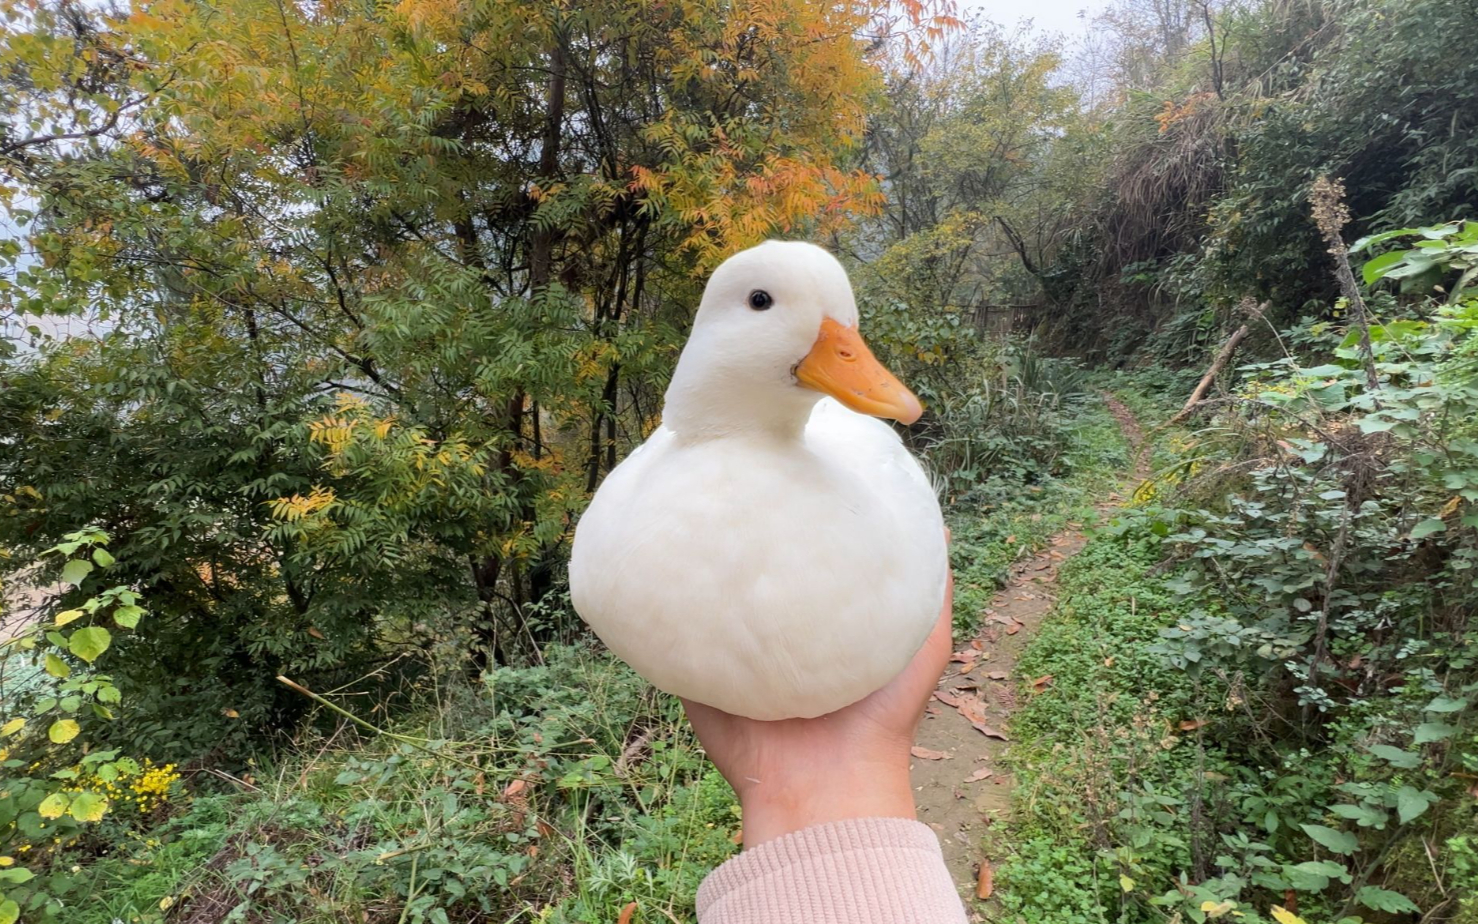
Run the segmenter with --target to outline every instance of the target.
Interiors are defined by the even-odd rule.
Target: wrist
[[[839,761],[833,768],[818,767],[816,773],[795,777],[777,776],[769,780],[754,780],[740,795],[745,849],[808,827],[853,818],[888,817],[914,819],[916,814],[907,761],[887,763],[882,762],[847,766]]]

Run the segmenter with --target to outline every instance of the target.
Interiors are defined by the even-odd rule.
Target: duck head
[[[856,412],[912,423],[923,413],[920,400],[875,358],[858,331],[858,314],[850,283],[841,263],[820,247],[800,242],[770,241],[732,256],[715,270],[707,285],[688,340],[666,396],[664,424],[683,436],[759,429],[800,432],[815,402],[827,394]]]

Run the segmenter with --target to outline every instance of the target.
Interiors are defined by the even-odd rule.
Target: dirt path
[[[1055,602],[1056,579],[1061,564],[1082,549],[1086,541],[1081,523],[1068,523],[1068,529],[1052,538],[1044,549],[1012,566],[1009,579],[982,614],[982,631],[958,649],[935,694],[919,732],[911,776],[920,818],[938,832],[947,864],[962,894],[975,896],[982,860],[1000,861],[1004,856],[988,856],[993,831],[1003,827],[1015,783],[1001,761],[1009,746],[1009,721],[1021,698],[1030,695],[1033,679],[1016,675],[1017,662]],[[1110,394],[1103,397],[1128,442],[1133,463],[1130,488],[1148,476],[1148,450],[1139,424],[1130,410]],[[1096,507],[1101,518],[1121,503],[1122,488]]]

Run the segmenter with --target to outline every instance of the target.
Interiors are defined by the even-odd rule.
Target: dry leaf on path
[[[953,691],[947,690],[936,690],[933,695],[933,698],[946,705],[952,708],[959,708],[962,699]]]
[[[990,898],[993,893],[993,870],[989,859],[983,859],[981,864],[978,876],[976,895],[978,899],[984,900]]]
[[[991,769],[985,768],[978,769],[964,780],[965,783],[969,783],[978,782],[993,776],[995,772]]]
[[[988,737],[995,738],[1004,741],[1011,740],[1002,732],[982,723],[972,723],[977,730]]]
[[[951,759],[950,755],[942,751],[938,751],[925,748],[919,746],[911,747],[910,753],[915,757],[926,760],[936,760]]]
[[[1019,621],[1015,621],[1006,627],[1005,631],[1007,635],[1016,635],[1025,624]]]
[[[972,649],[968,649],[953,653],[949,661],[959,663],[970,663],[979,657],[980,652]]]

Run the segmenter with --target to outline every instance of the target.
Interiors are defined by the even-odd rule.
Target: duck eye
[[[773,298],[769,293],[763,290],[755,290],[750,293],[748,300],[750,307],[755,310],[760,311],[769,309],[773,304]]]

